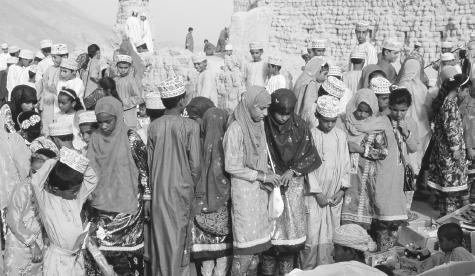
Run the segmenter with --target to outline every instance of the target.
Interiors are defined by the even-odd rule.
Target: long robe
[[[218,92],[216,82],[216,74],[213,70],[209,69],[207,69],[200,73],[199,74],[197,84],[197,95],[195,96],[200,96],[208,98],[216,105],[218,105]]]
[[[377,65],[381,67],[383,71],[386,75],[386,79],[392,84],[393,84],[396,82],[397,74],[396,70],[392,64],[385,60],[384,61],[382,58],[378,61]]]
[[[263,61],[260,61],[256,62],[251,62],[245,65],[244,76],[244,77],[247,89],[252,86],[260,86],[265,87],[265,85],[267,77],[267,65],[268,64]]]
[[[6,53],[0,53],[0,71],[5,70],[7,67],[7,61],[10,56],[10,54]]]
[[[352,52],[357,51],[366,53],[366,57],[365,59],[364,66],[370,65],[373,64],[377,64],[378,61],[378,57],[377,52],[375,48],[370,42],[367,41],[363,43],[356,45]],[[352,69],[351,62],[349,65],[349,70],[351,70]]]
[[[193,36],[191,32],[190,32],[186,35],[185,48],[186,49],[187,49],[191,52],[193,52],[194,48],[194,43]]]
[[[343,81],[348,88],[349,89],[353,92],[353,94],[357,92],[358,88],[358,84],[361,77],[362,71],[360,70],[357,71],[353,70],[351,71],[345,72],[343,75]]]
[[[140,85],[137,80],[130,73],[124,77],[118,77],[115,79],[117,92],[123,104],[124,112],[124,118],[126,125],[130,127],[135,129],[138,125],[137,112],[137,106],[144,102],[142,95],[142,91]]]
[[[36,81],[37,82],[41,82],[43,75],[49,67],[54,65],[51,55],[49,55],[39,62],[37,66]]]
[[[200,148],[200,128],[198,124],[190,119],[172,115],[164,115],[150,124],[148,135],[148,160],[150,176],[150,181],[152,188],[152,203],[151,238],[147,245],[150,246],[150,251],[152,270],[152,275],[166,276],[171,275],[189,275],[190,271],[191,222],[192,216],[191,212],[195,186],[198,182],[201,171],[200,164],[201,153]]]
[[[307,216],[307,238],[304,249],[300,255],[301,263],[303,269],[313,269],[318,265],[334,263],[331,254],[333,247],[333,231],[340,226],[340,221],[343,197],[341,203],[333,207],[329,205],[322,207],[316,201],[315,195],[319,193],[323,194],[327,198],[331,198],[343,187],[350,187],[350,181],[349,177],[350,167],[350,159],[346,135],[344,131],[338,128],[332,129],[329,133],[325,133],[314,127],[311,131],[315,145],[322,159],[322,165],[316,170],[308,174],[308,185],[305,198],[308,211]]]

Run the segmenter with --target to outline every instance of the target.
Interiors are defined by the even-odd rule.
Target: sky
[[[205,38],[209,39],[214,44],[216,43],[220,32],[224,27],[229,25],[233,7],[233,0],[150,0],[152,23],[152,30],[155,41],[162,46],[183,46],[188,27],[194,27],[194,35],[195,47],[201,47]],[[71,4],[100,22],[108,26],[113,26],[117,10],[118,0],[61,0]]]

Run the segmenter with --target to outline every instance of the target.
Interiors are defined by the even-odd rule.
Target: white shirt
[[[12,100],[11,99],[11,95],[13,88],[14,88],[19,85],[28,83],[29,79],[28,68],[30,67],[22,67],[18,65],[14,64],[9,67],[9,69],[7,77],[7,83],[8,97],[8,101]]]
[[[0,71],[3,70],[5,70],[7,67],[7,59],[11,56],[7,53],[1,53],[0,56]]]
[[[287,84],[286,80],[284,76],[279,74],[280,75],[271,76],[267,82],[266,89],[267,90],[269,94],[271,94],[277,90],[283,88],[287,88]]]
[[[50,55],[46,57],[41,61],[39,62],[37,66],[36,81],[37,82],[41,81],[41,80],[43,77],[43,75],[49,67],[54,65],[51,55]]]

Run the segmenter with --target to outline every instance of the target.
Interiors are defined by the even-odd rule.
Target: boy
[[[378,116],[385,116],[389,115],[390,110],[389,109],[389,102],[390,88],[391,84],[386,78],[382,77],[376,77],[370,80],[369,88],[377,95],[379,109]]]
[[[258,86],[265,87],[265,83],[267,78],[268,72],[267,73],[268,68],[266,63],[262,61],[263,47],[261,43],[253,42],[249,44],[250,49],[250,53],[253,61],[247,64],[244,71],[244,77],[247,89],[252,86]]]
[[[52,141],[56,144],[57,148],[60,148],[65,147],[70,149],[74,149],[73,142],[74,137],[73,132],[73,127],[71,124],[64,122],[57,122],[50,124],[48,128],[49,130],[49,136]]]
[[[82,249],[87,235],[88,227],[84,227],[81,215],[81,211],[84,203],[97,184],[97,178],[93,170],[89,165],[89,160],[72,150],[61,148],[59,161],[48,159],[32,178],[32,188],[36,196],[39,212],[46,232],[50,241],[50,245],[45,252],[43,269],[44,275],[53,276],[81,276],[85,275],[84,260]]]
[[[281,88],[286,88],[287,86],[286,80],[284,76],[280,74],[280,72],[282,65],[282,59],[279,57],[271,56],[268,60],[268,66],[269,78],[267,82],[266,88],[269,94],[271,94],[275,91]]]
[[[304,250],[301,252],[300,257],[302,264],[302,269],[312,269],[319,265],[333,263],[331,254],[333,247],[332,242],[334,230],[340,226],[341,203],[346,190],[350,185],[349,177],[350,165],[350,159],[346,135],[344,131],[335,127],[338,116],[339,106],[339,101],[334,97],[329,95],[325,95],[318,98],[316,105],[316,111],[315,115],[319,123],[317,128],[312,128],[311,131],[314,142],[322,160],[322,164],[318,169],[313,172],[308,174],[308,189],[306,192],[306,201],[308,206],[307,233],[307,238]]]
[[[196,89],[197,95],[195,96],[200,96],[208,98],[216,105],[218,104],[218,92],[216,84],[216,73],[209,69],[208,68],[208,62],[206,57],[203,53],[199,53],[192,56],[193,63],[195,68],[199,74],[197,82],[197,91]]]
[[[116,63],[119,75],[119,76],[114,79],[116,83],[116,89],[119,96],[123,104],[124,114],[124,119],[127,126],[131,128],[136,129],[138,125],[137,116],[137,106],[143,103],[142,92],[141,86],[136,78],[130,74],[130,71],[132,63],[132,58],[127,55],[118,55]]]
[[[148,163],[153,194],[152,207],[154,211],[151,226],[152,230],[148,253],[152,256],[151,261],[152,275],[190,275],[190,253],[187,246],[187,237],[191,235],[189,227],[194,187],[197,183],[201,171],[200,164],[201,155],[200,136],[200,125],[192,120],[181,116],[181,112],[185,105],[185,87],[182,78],[173,78],[160,83],[159,88],[163,104],[166,108],[165,115],[151,123],[148,132]]]
[[[396,70],[392,64],[398,60],[401,49],[401,45],[396,41],[390,40],[386,40],[383,45],[380,58],[378,61],[377,65],[380,66],[385,73],[390,83],[394,84],[396,81],[397,74]]]
[[[85,144],[85,148],[80,149],[84,156],[87,152],[87,149],[89,142],[91,136],[94,131],[98,129],[98,126],[96,116],[94,112],[95,111],[84,111],[79,113],[78,112],[77,118],[78,116],[78,122],[80,135]]]
[[[82,80],[77,76],[78,64],[75,59],[68,58],[66,59],[62,59],[60,66],[59,80],[57,85],[57,89],[58,93],[64,87],[74,90],[79,99],[84,107],[83,101],[84,93],[84,85]],[[60,112],[57,106],[57,102],[55,102],[55,113]]]

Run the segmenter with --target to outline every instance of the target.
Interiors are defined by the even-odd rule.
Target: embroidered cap
[[[414,44],[415,47],[422,47],[422,43],[419,41],[415,41]]]
[[[385,49],[392,51],[400,51],[402,47],[402,46],[398,41],[391,39],[389,39],[384,41],[382,48]]]
[[[57,122],[50,124],[48,127],[50,136],[58,136],[69,135],[73,134],[73,130],[72,125],[67,123],[61,122]]]
[[[145,101],[145,105],[147,109],[156,109],[154,110],[162,109],[166,109],[161,99],[160,93],[154,92],[153,92],[146,94],[144,99]]]
[[[40,41],[40,49],[48,48],[53,46],[53,44],[52,40],[48,39],[47,39]]]
[[[33,154],[40,149],[47,149],[53,151],[57,156],[59,153],[59,151],[57,147],[54,142],[49,139],[45,137],[40,137],[32,141],[29,147],[32,154]]]
[[[346,87],[342,81],[333,76],[330,76],[323,82],[322,87],[327,93],[339,99],[344,95]]]
[[[316,110],[318,113],[324,117],[329,118],[336,118],[338,115],[339,100],[333,96],[328,95],[319,96],[316,102]]]
[[[455,55],[452,53],[444,53],[442,54],[441,55],[441,61],[450,61],[455,60]]]
[[[340,77],[341,79],[342,75],[342,71],[341,67],[337,66],[329,66],[328,72],[328,76],[333,76]]]
[[[12,47],[11,45],[8,49],[8,53],[13,54],[11,53],[15,53],[20,51],[20,48],[18,46],[14,45]]]
[[[36,58],[43,60],[45,58],[44,54],[40,51],[37,51],[35,55],[35,59]]]
[[[127,55],[124,55],[120,54],[122,55],[117,55],[116,58],[116,64],[117,64],[122,62],[130,64],[132,63],[132,59],[131,56]]]
[[[170,79],[169,79],[162,82],[158,85],[158,89],[160,93],[161,98],[165,99],[167,98],[171,98],[179,96],[185,93],[186,92],[183,79],[182,77],[175,77]]]
[[[53,55],[65,55],[69,53],[68,48],[66,44],[55,44],[52,46],[51,53]]]
[[[390,90],[391,84],[386,78],[382,77],[374,77],[370,82],[369,88],[377,95],[390,94]]]
[[[249,45],[250,50],[259,50],[263,49],[263,44],[259,42],[251,42]]]
[[[192,56],[192,61],[194,64],[202,62],[206,60],[207,60],[205,53],[201,52],[197,53]]]
[[[62,59],[60,66],[62,68],[64,68],[75,71],[78,70],[78,64],[76,60],[72,58],[67,58],[69,59]]]
[[[364,252],[369,251],[375,251],[377,247],[375,242],[371,238],[368,234],[366,230],[360,226],[356,224],[345,224],[335,229],[333,237],[333,242],[340,245],[356,249]]]
[[[97,121],[96,115],[94,111],[86,111],[78,113],[78,125],[80,125],[84,123],[96,123]]]
[[[369,30],[370,25],[369,24],[367,21],[360,21],[356,23],[356,31],[365,31]]]
[[[308,48],[315,49],[325,49],[326,47],[326,40],[322,39],[315,39],[311,41],[310,41],[308,45]]]
[[[364,59],[365,61],[366,57],[366,53],[360,50],[358,49],[360,48],[355,48],[357,49],[353,50],[350,56],[350,58],[359,59]]]
[[[89,161],[87,158],[75,151],[65,147],[60,148],[60,158],[59,162],[60,162],[68,166],[76,171],[82,173],[83,175],[86,170],[89,163]]]
[[[282,58],[281,58],[277,56],[270,56],[268,59],[268,63],[274,65],[278,66],[282,66]]]

